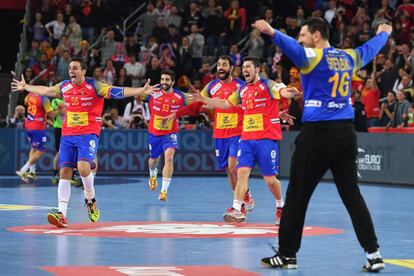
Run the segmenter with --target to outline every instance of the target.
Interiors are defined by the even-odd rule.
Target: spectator
[[[111,59],[107,59],[105,63],[105,66],[102,73],[103,79],[110,84],[114,84],[117,78],[116,70],[114,66],[113,62]]]
[[[58,82],[69,79],[69,64],[71,61],[69,52],[65,50],[66,51],[63,51],[61,56],[58,60],[56,64],[56,75]]]
[[[226,25],[227,21],[223,14],[222,8],[223,7],[219,6],[209,13],[209,14],[206,18],[206,25],[205,29],[207,41],[207,45],[208,55],[219,56],[222,52],[222,42],[226,34]]]
[[[388,23],[388,21],[385,17],[385,13],[383,9],[380,9],[376,11],[374,19],[371,24],[371,28],[372,30],[376,30],[378,26],[379,25],[384,23]]]
[[[157,84],[160,79],[161,75],[160,61],[157,56],[152,57],[152,58],[149,66],[147,66],[146,71],[146,79],[151,79],[151,85]]]
[[[41,54],[42,53],[39,47],[39,42],[36,40],[32,40],[31,45],[31,49],[30,49],[24,54],[22,59],[21,62],[25,67],[31,67],[36,63],[39,61]]]
[[[154,6],[150,1],[147,5],[147,9],[146,13],[142,14],[139,18],[142,25],[143,33],[144,37],[143,38],[144,42],[143,44],[145,45],[147,40],[152,33],[153,33],[154,27],[155,29],[157,19],[159,16],[154,10]]]
[[[67,35],[63,34],[65,35],[62,35],[58,45],[56,46],[61,48],[65,51],[67,51],[71,54],[69,55],[74,55],[75,53],[75,48],[71,46]]]
[[[165,25],[169,26],[172,24],[179,30],[180,30],[182,23],[182,17],[178,15],[178,10],[176,6],[174,4],[171,8],[170,14],[165,17]]]
[[[97,80],[102,81],[104,81],[102,69],[101,67],[95,67],[93,71],[93,73],[92,77]]]
[[[192,25],[196,25],[200,31],[201,32],[203,31],[204,23],[204,18],[200,11],[199,11],[197,2],[193,0],[190,4],[190,8],[188,13],[184,16],[183,25],[184,32],[187,34],[191,31]]]
[[[389,91],[386,100],[381,105],[380,116],[381,126],[387,126],[390,122],[393,116],[393,114],[395,110],[396,100],[396,96],[394,92],[393,91]]]
[[[367,132],[367,126],[365,110],[364,104],[362,102],[362,96],[360,91],[356,90],[354,92],[354,101],[353,106],[355,117],[353,123],[357,132]]]
[[[162,46],[161,44],[159,56],[160,58],[160,65],[161,69],[169,69],[175,71],[176,65],[176,60],[175,62],[176,57],[172,48],[170,44],[163,44]]]
[[[41,55],[38,63],[35,63],[32,67],[34,75],[37,76],[44,70],[48,70],[52,69],[52,66],[49,61],[46,55],[47,54],[42,53]],[[47,71],[46,72],[47,74]]]
[[[18,105],[15,107],[15,111],[13,117],[7,119],[7,123],[8,127],[13,128],[24,128],[24,122],[26,118],[26,110],[24,106],[22,105]]]
[[[143,116],[144,120],[149,121],[150,119],[150,112],[149,108],[148,103],[142,101],[140,97],[136,97],[126,105],[123,115],[123,120],[130,124],[133,118],[131,115],[135,113],[136,114],[140,114]]]
[[[409,44],[405,43],[401,45],[396,47],[397,51],[398,51],[398,55],[395,60],[395,64],[398,69],[402,68],[407,72],[411,72],[412,68],[414,68],[414,59],[411,55],[410,52],[411,50]]]
[[[404,69],[400,68],[398,71],[398,75],[399,77],[395,80],[394,85],[392,91],[394,91],[396,93],[400,90],[407,88],[410,84],[410,79],[408,74]]]
[[[410,103],[405,99],[406,97],[405,93],[402,91],[398,91],[397,94],[397,101],[395,106],[395,110],[394,112],[391,120],[386,127],[388,128],[391,127],[398,128],[407,127],[408,125],[408,121],[409,117],[408,117],[410,105]]]
[[[163,17],[158,17],[156,21],[156,25],[152,32],[152,36],[156,38],[159,44],[162,44],[167,42],[169,34],[169,32],[165,25]]]
[[[275,80],[277,82],[289,83],[289,81],[290,77],[288,71],[279,63],[277,63],[272,66],[272,76],[271,78]]]
[[[134,87],[140,87],[144,83],[145,71],[145,65],[139,62],[136,62],[135,55],[130,55],[129,58],[129,62],[124,65],[124,68],[126,71],[127,76],[132,80],[132,85]],[[131,86],[131,85],[124,85],[127,86]]]
[[[192,75],[192,60],[190,46],[189,38],[187,36],[183,37],[182,36],[182,41],[181,45],[178,50],[179,54],[178,62],[179,64],[178,68],[180,72],[180,75],[188,76],[187,77]]]
[[[123,67],[126,62],[128,62],[128,58],[125,52],[125,49],[123,43],[117,43],[116,46],[116,52],[111,58],[114,64],[114,67],[118,70]]]
[[[146,68],[150,63],[151,59],[153,55],[148,49],[144,48],[139,54],[139,62],[145,66]]]
[[[159,45],[157,39],[154,37],[152,36],[148,38],[148,40],[147,49],[154,55],[158,55],[159,49]]]
[[[208,0],[207,7],[205,7],[202,11],[202,13],[203,17],[207,19],[207,17],[211,15],[216,13],[216,1],[214,0]],[[206,26],[208,26],[208,23],[206,23]]]
[[[148,121],[146,121],[141,113],[143,111],[139,110],[136,110],[138,111],[135,111],[131,114],[130,119],[128,126],[129,129],[147,129],[148,127]]]
[[[119,115],[119,111],[118,108],[114,107],[111,107],[110,110],[110,114],[112,119],[113,125],[114,123],[115,128],[120,129],[125,128],[127,127],[127,123],[124,121],[123,117]]]
[[[250,37],[247,43],[248,51],[248,56],[253,56],[258,58],[261,59],[263,58],[264,45],[264,41],[262,37],[261,36],[260,31],[256,29],[252,29],[254,30],[250,33]]]
[[[376,76],[377,78],[379,88],[381,92],[381,97],[385,97],[389,91],[393,91],[393,88],[394,84],[398,77],[398,73],[394,66],[394,65],[390,59],[386,59],[383,69],[379,72],[378,72]]]
[[[231,43],[235,43],[239,42],[242,36],[246,29],[246,17],[247,17],[245,9],[239,7],[239,1],[237,0],[232,0],[230,3],[230,7],[226,10],[225,14],[224,14],[227,19],[228,23],[228,28],[227,26],[229,38]]]
[[[370,18],[366,10],[363,6],[359,6],[357,11],[354,17],[352,18],[351,23],[356,29],[357,32],[361,31],[364,22],[370,22]]]
[[[364,89],[362,91],[362,102],[364,102],[367,125],[367,127],[375,127],[380,126],[380,109],[379,105],[380,91],[377,85],[375,75],[377,70],[373,70],[371,77],[367,79]],[[374,62],[374,68],[375,66],[375,60]]]
[[[230,48],[230,51],[229,56],[232,58],[234,66],[242,66],[243,60],[243,56],[239,52],[237,44],[232,44]]]
[[[54,48],[52,47],[51,46],[48,40],[43,40],[40,44],[40,49],[42,53],[46,54],[47,59],[50,60],[51,60],[54,55]]]
[[[52,47],[56,47],[58,44],[60,39],[64,32],[66,25],[63,21],[63,14],[59,11],[56,16],[56,20],[51,21],[46,24],[45,27],[49,35],[52,39]]]
[[[137,60],[138,58],[138,53],[140,52],[141,46],[137,41],[137,37],[135,35],[129,34],[126,36],[125,47],[127,56],[129,57],[132,55],[134,55]]]
[[[211,81],[215,79],[216,78],[215,74],[211,73],[210,70],[210,64],[208,61],[204,61],[206,62],[203,62],[202,66],[199,70],[195,77],[195,79],[199,79],[201,81],[201,85],[204,87]]]
[[[74,47],[74,51],[73,54],[79,52],[80,48],[80,43],[82,39],[82,31],[81,27],[76,21],[76,17],[72,14],[69,18],[69,22],[67,27],[65,33],[68,37],[70,47]]]
[[[190,53],[191,53],[193,69],[197,70],[201,67],[203,52],[204,45],[205,43],[205,39],[203,35],[199,33],[199,30],[197,24],[193,24],[192,26],[191,24],[191,32],[189,36],[188,37],[190,45]]]
[[[361,31],[357,33],[356,38],[356,46],[360,46],[370,39],[371,35],[370,25],[368,21],[364,22],[362,26],[362,30]]]
[[[337,4],[336,0],[329,0],[328,8],[325,12],[324,14],[324,18],[328,23],[331,27],[332,27],[331,23],[336,14],[337,8]]]
[[[65,11],[63,11],[64,21],[66,25],[68,25],[70,21],[70,18],[71,16],[75,16],[73,12],[72,6],[69,2],[68,4],[66,4],[63,10]],[[60,1],[63,2],[65,1]]]
[[[105,61],[112,58],[113,55],[116,54],[116,47],[118,43],[118,42],[115,41],[114,38],[115,35],[113,30],[108,30],[102,42],[101,43],[102,50],[101,53],[101,60],[104,61]]]
[[[176,26],[174,24],[170,24],[169,26],[168,24],[168,35],[166,41],[166,42],[170,44],[175,48],[179,45],[181,41],[181,37],[178,31],[177,30]]]
[[[79,18],[80,20],[79,22],[82,27],[82,33],[83,31],[82,37],[88,41],[90,43],[92,43],[94,39],[96,23],[96,18],[97,20],[96,14],[97,6],[93,4],[91,0],[83,0],[81,6]]]
[[[35,21],[33,25],[30,29],[33,35],[33,40],[40,41],[46,39],[46,29],[42,21],[42,14],[39,12],[38,11],[35,15]]]

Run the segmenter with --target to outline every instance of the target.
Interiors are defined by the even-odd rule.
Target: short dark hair
[[[223,60],[227,60],[229,62],[230,66],[233,66],[234,64],[234,62],[232,58],[228,55],[220,55],[218,59],[218,60],[222,59]]]
[[[244,58],[244,62],[249,61],[251,61],[255,67],[261,67],[261,64],[260,59],[254,56],[248,56]]]
[[[73,57],[71,60],[71,62],[79,62],[81,66],[82,71],[83,70],[87,70],[87,66],[86,64],[81,58],[77,57]]]
[[[329,40],[329,28],[325,20],[321,18],[317,17],[313,18],[311,18],[305,21],[303,25],[308,27],[308,31],[312,34],[319,30],[320,33],[322,38],[328,40]]]
[[[175,81],[175,75],[174,71],[166,69],[162,70],[160,75],[169,75],[171,77],[172,81]]]

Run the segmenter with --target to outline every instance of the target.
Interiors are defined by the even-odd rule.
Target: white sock
[[[58,204],[59,212],[60,212],[66,217],[69,199],[70,199],[71,191],[70,180],[62,179],[59,180],[58,189]]]
[[[29,162],[26,162],[24,166],[19,170],[22,172],[27,172],[29,170],[30,166]]]
[[[88,201],[94,198],[95,198],[94,179],[94,177],[92,173],[91,173],[86,177],[81,177],[84,189],[84,193],[85,199],[89,200]]]
[[[237,210],[240,211],[241,211],[242,204],[243,202],[239,200],[233,200],[233,205],[232,207]]]
[[[371,259],[377,258],[381,258],[381,256],[379,252],[380,251],[377,251],[373,253],[366,253],[368,259],[373,260]]]
[[[171,178],[162,178],[162,189],[160,190],[164,191],[167,191],[171,182]]]
[[[279,200],[276,200],[276,207],[279,208],[283,208],[284,207],[284,203],[283,198]]]
[[[30,172],[32,173],[36,173],[36,165],[34,164],[33,163],[30,167]]]
[[[156,168],[153,170],[150,169],[149,172],[150,170],[150,177],[157,177],[158,169]]]

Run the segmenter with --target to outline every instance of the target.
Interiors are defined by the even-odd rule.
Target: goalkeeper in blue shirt
[[[342,50],[329,46],[329,28],[322,18],[311,18],[305,22],[300,31],[298,41],[274,29],[264,20],[257,21],[252,25],[262,32],[271,36],[274,44],[281,48],[282,52],[300,69],[304,98],[304,108],[302,120],[304,124],[296,140],[296,147],[291,160],[290,179],[278,234],[279,238],[279,248],[275,256],[262,259],[262,264],[271,268],[297,269],[296,254],[300,247],[306,211],[313,191],[328,169],[331,170],[338,192],[350,216],[359,242],[367,254],[367,260],[362,269],[366,272],[377,272],[383,269],[385,265],[379,252],[379,246],[370,214],[358,187],[357,170],[357,145],[355,129],[352,123],[354,116],[351,100],[351,85],[352,75],[359,69],[371,61],[386,43],[393,28],[386,24],[379,25],[376,35],[359,48]]]

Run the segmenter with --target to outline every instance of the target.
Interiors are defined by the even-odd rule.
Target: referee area
[[[323,181],[317,188],[309,205],[301,249],[298,254],[298,270],[272,270],[261,266],[260,259],[275,254],[266,243],[276,244],[277,228],[273,225],[275,204],[262,178],[252,178],[249,184],[257,207],[247,216],[247,223],[237,225],[223,224],[221,216],[232,203],[232,193],[225,177],[185,176],[173,177],[168,202],[158,201],[158,192],[149,191],[146,177],[102,176],[97,175],[96,182],[96,196],[102,219],[97,223],[89,222],[86,209],[83,205],[83,190],[73,187],[68,213],[69,228],[58,228],[47,223],[46,216],[50,208],[56,207],[57,186],[50,184],[50,177],[42,176],[32,184],[22,184],[17,176],[0,176],[0,246],[2,254],[0,261],[0,275],[230,275],[361,275],[361,269],[366,257],[357,240],[349,218],[333,183]],[[382,254],[388,265],[381,275],[414,275],[414,216],[412,200],[414,196],[413,187],[361,184],[360,189],[370,210],[376,229]],[[282,179],[284,195],[287,187],[287,179]]]

